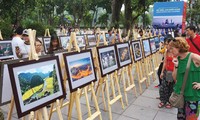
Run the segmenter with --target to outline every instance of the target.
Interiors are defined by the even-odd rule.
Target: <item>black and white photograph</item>
[[[116,50],[114,45],[112,45],[108,46],[98,47],[97,50],[99,58],[100,65],[101,71],[102,76],[106,76],[105,75],[110,73],[118,69],[118,63],[116,54]]]
[[[44,49],[45,53],[48,53],[48,50],[50,46],[50,43],[51,37],[43,37],[43,41]]]

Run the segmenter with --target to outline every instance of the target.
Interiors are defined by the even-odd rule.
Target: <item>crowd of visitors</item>
[[[173,38],[172,35],[166,35],[164,41],[160,43],[159,51],[163,56],[162,62],[161,62],[158,70],[158,74],[159,82],[158,86],[154,86],[159,88],[159,95],[160,102],[158,105],[159,108],[165,107],[169,109],[173,107],[169,101],[171,93],[174,92],[180,94],[181,89],[183,82],[184,76],[186,69],[186,67],[189,57],[191,57],[191,62],[184,92],[184,97],[185,103],[183,108],[178,108],[177,119],[180,120],[197,120],[199,115],[200,101],[200,55],[200,36],[196,32],[196,28],[193,26],[188,26],[186,29],[186,37],[180,35],[177,31]],[[28,31],[27,29],[23,29],[20,27],[15,30],[12,40],[12,46],[14,55],[14,59],[25,58],[29,57],[30,47],[30,43]],[[55,51],[62,50],[57,36],[52,34],[50,42],[50,46],[47,54],[51,54]],[[35,43],[35,47],[36,53],[40,56],[45,55],[43,46],[41,41],[36,38]],[[107,41],[108,39],[109,44],[112,44],[115,37],[112,30],[108,30],[108,36]],[[143,30],[139,30],[138,38],[142,38],[144,33],[143,34]]]
[[[186,67],[189,57],[191,57],[191,62],[189,65],[189,70],[188,75],[186,79],[186,84],[183,92],[184,98],[184,107],[182,108],[178,108],[177,119],[180,120],[197,120],[199,116],[200,100],[200,62],[200,36],[196,33],[196,29],[195,26],[188,26],[186,29],[186,36],[180,36],[177,32],[174,39],[171,35],[166,35],[164,42],[164,48],[162,44],[160,44],[160,54],[164,51],[164,56],[163,63],[162,61],[158,70],[159,83],[159,85],[154,87],[159,87],[159,98],[161,102],[159,103],[158,107],[160,108],[162,107],[171,108],[172,106],[169,101],[172,91],[176,93],[176,94],[180,94],[182,85],[183,85],[184,76],[186,69]]]

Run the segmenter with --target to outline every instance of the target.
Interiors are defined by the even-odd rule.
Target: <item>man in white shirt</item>
[[[23,32],[22,37],[23,41],[24,39],[24,44],[21,49],[20,53],[22,54],[22,58],[28,58],[29,57],[30,49],[30,41],[28,31],[26,28]]]
[[[20,50],[24,45],[24,41],[20,38],[22,37],[23,29],[22,27],[18,27],[15,32],[17,34],[13,37],[12,42],[12,47],[14,58],[14,59],[18,59],[23,57],[22,56],[20,52]]]

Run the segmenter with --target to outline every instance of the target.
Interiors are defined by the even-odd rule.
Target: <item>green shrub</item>
[[[27,23],[25,26],[26,29],[30,29],[28,28],[36,30],[36,35],[39,36],[44,36],[45,30],[45,28],[43,24],[42,23],[35,22],[31,23]]]
[[[13,32],[12,30],[12,26],[10,22],[11,21],[0,21],[0,28],[2,35],[3,39],[11,39],[11,36]]]

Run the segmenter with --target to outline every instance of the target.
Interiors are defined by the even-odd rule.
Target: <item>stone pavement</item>
[[[116,102],[112,107],[112,114],[113,120],[176,120],[176,116],[177,110],[176,108],[169,109],[165,108],[158,108],[159,100],[155,98],[159,96],[158,90],[160,89],[154,87],[157,83],[157,81],[151,83],[151,84],[146,90],[145,87],[144,83],[143,85],[143,91],[144,91],[140,96],[139,93],[138,84],[136,80],[135,81],[135,82],[138,94],[137,98],[133,92],[134,91],[129,91],[128,96],[128,102],[129,102],[128,106],[126,106],[124,96],[123,89],[121,85],[121,92],[123,96],[123,99],[125,107],[123,111],[121,104],[120,102]],[[81,101],[81,107],[83,118],[83,120],[87,118],[87,107],[85,101],[84,96],[83,96],[80,101]],[[99,105],[102,115],[103,120],[109,120],[108,113],[109,112],[104,111],[103,102],[102,103],[102,99],[100,96],[99,103],[98,101]],[[63,119],[67,120],[68,107],[64,107],[61,111],[62,111]],[[7,116],[7,112],[10,106],[6,105],[1,107],[5,116],[5,119]],[[72,114],[72,120],[76,120],[77,118],[75,107],[74,108]],[[17,116],[16,111],[15,109],[12,116],[12,120],[17,120]],[[58,120],[57,113],[55,112],[52,117],[51,119],[54,120]],[[94,111],[94,106],[92,102],[91,101],[92,111],[93,113]],[[99,118],[95,119],[98,120],[98,119]]]

